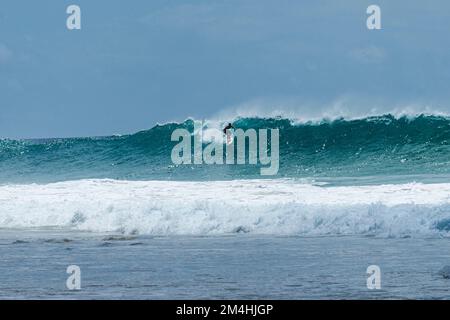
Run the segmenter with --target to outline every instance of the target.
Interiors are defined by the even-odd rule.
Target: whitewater
[[[447,236],[450,228],[450,119],[436,115],[395,116],[388,114],[360,119],[339,119],[300,123],[284,118],[237,118],[233,123],[237,128],[254,129],[278,128],[280,133],[280,169],[277,176],[269,179],[260,175],[260,165],[175,165],[169,156],[177,142],[171,141],[171,133],[180,127],[194,133],[194,119],[189,119],[181,123],[169,123],[130,135],[103,137],[21,140],[0,140],[0,228],[11,229],[52,227],[67,230],[147,235],[218,235],[235,234],[298,235],[303,236],[368,235],[388,238],[392,237]],[[203,121],[204,140],[208,141],[208,132],[220,129],[223,124],[216,121]]]
[[[331,186],[307,183],[292,179],[213,181],[194,182],[178,181],[122,181],[106,179],[58,182],[48,184],[6,185],[0,186],[0,225],[4,228],[34,228],[57,227],[66,231],[74,230],[98,232],[117,232],[125,234],[154,235],[166,236],[173,235],[223,235],[236,233],[315,236],[322,235],[368,235],[382,237],[394,237],[447,236],[450,229],[450,183],[427,184],[416,183],[360,186]]]

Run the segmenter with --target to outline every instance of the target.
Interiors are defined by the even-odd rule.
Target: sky
[[[308,0],[171,0],[107,0],[42,0],[38,1],[0,0],[0,138],[24,138],[90,136],[132,133],[153,127],[157,123],[183,120],[190,116],[198,119],[219,118],[225,121],[236,115],[272,115],[282,113],[303,119],[336,115],[351,116],[398,111],[450,113],[450,2],[446,0],[422,1]],[[81,30],[68,30],[66,26],[66,8],[73,3],[81,8]],[[367,7],[372,4],[380,5],[382,30],[367,30]]]

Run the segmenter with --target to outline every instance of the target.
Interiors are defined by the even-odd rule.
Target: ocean
[[[0,140],[0,298],[25,299],[110,299],[114,298],[135,299],[399,299],[449,298],[449,276],[450,194],[450,118],[434,115],[396,116],[388,114],[358,119],[326,119],[319,121],[299,122],[283,118],[237,118],[233,123],[237,129],[279,129],[279,172],[273,176],[260,176],[260,165],[174,165],[171,159],[171,151],[177,142],[171,141],[171,133],[178,128],[193,130],[193,118],[181,123],[164,124],[133,134],[106,137]],[[70,291],[66,286],[68,265],[78,265],[81,270],[81,290]],[[367,284],[369,265],[379,266],[381,273],[381,289],[369,289]],[[222,122],[204,121],[205,129],[222,129]]]

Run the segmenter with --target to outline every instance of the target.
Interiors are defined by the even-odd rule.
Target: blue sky
[[[253,110],[257,113],[285,109],[304,117],[324,115],[328,111],[361,114],[369,112],[383,112],[404,106],[416,110],[437,110],[450,113],[450,46],[448,38],[450,30],[450,1],[438,0],[429,3],[414,1],[317,0],[305,1],[298,0],[152,1],[137,0],[131,1],[42,0],[38,1],[2,0],[0,7],[0,137],[19,138],[106,135],[118,133],[130,133],[152,127],[155,123],[183,119],[187,117],[210,118],[229,110]],[[71,4],[80,5],[82,12],[82,30],[69,31],[66,27],[66,7]],[[366,27],[366,7],[371,4],[380,5],[382,12],[382,30],[369,31]]]

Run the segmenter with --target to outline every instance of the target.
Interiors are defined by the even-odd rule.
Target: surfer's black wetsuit
[[[234,129],[234,128],[230,122],[223,130],[224,134],[226,134],[226,130],[233,129]]]

